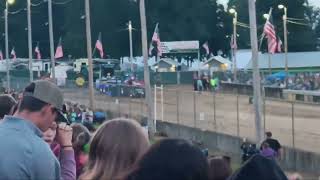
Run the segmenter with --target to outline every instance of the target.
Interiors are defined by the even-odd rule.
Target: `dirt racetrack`
[[[192,86],[166,86],[163,95],[163,118],[161,107],[161,94],[159,90],[157,93],[157,119],[181,124],[206,130],[216,131],[227,134],[245,138],[254,139],[255,135],[254,112],[252,104],[249,104],[249,96],[240,96],[229,94],[216,94],[215,96],[208,92],[197,93],[192,91]],[[294,146],[299,149],[313,152],[320,153],[320,105],[299,103],[293,103],[277,100],[266,100],[264,108],[265,112],[263,116],[264,121],[262,125],[267,131],[271,131],[274,137],[280,141],[283,145],[290,147]],[[108,110],[119,114],[119,116],[127,115],[130,117],[146,116],[146,109],[143,99],[127,98],[116,98],[107,96],[97,92],[96,95],[96,107],[99,109]],[[81,104],[88,104],[88,93],[87,89],[65,89],[64,91],[66,100],[80,103]]]

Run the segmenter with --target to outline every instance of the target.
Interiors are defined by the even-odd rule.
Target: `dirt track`
[[[165,88],[164,95],[164,108],[163,119],[171,122],[178,123],[207,130],[215,131],[236,136],[238,128],[237,117],[239,117],[239,135],[246,138],[253,139],[255,134],[254,115],[253,106],[250,104],[247,96],[239,96],[238,101],[236,95],[230,95],[220,94],[215,97],[211,94],[207,92],[199,93],[192,92],[190,86],[171,86]],[[303,150],[320,153],[320,106],[314,105],[309,105],[296,103],[293,108],[294,116],[294,127],[295,147]],[[291,147],[293,146],[292,115],[292,104],[286,102],[267,100],[265,104],[266,130],[273,132],[275,138],[279,139],[282,144]],[[96,104],[97,108],[107,110],[132,117],[142,116],[146,114],[146,110],[142,99],[119,98],[117,104],[116,99],[96,93]],[[66,99],[70,101],[74,101],[83,104],[88,104],[88,95],[87,90],[73,89],[73,90],[64,90]],[[162,120],[161,108],[160,91],[157,94],[157,119]],[[239,110],[239,116],[237,116],[237,106]],[[194,99],[196,103],[194,106]]]

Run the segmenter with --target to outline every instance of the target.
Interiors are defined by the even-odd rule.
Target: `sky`
[[[309,0],[309,2],[310,4],[315,6],[320,7],[320,0]],[[223,4],[225,4],[229,1],[227,0],[219,0],[217,1]]]

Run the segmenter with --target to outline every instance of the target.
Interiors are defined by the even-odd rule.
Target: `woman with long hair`
[[[113,119],[115,120],[108,121],[102,124],[96,132],[94,136],[90,145],[89,158],[85,171],[80,177],[81,180],[93,179],[98,180],[112,180],[121,179],[124,174],[129,171],[136,162],[147,150],[149,146],[149,143],[147,135],[142,128],[136,121],[127,119]]]

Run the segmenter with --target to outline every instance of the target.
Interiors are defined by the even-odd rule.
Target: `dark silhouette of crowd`
[[[151,145],[148,134],[142,126],[136,121],[131,119],[121,118],[97,122],[101,123],[97,128],[93,124],[93,112],[84,109],[82,113],[70,104],[64,104],[63,94],[56,85],[48,81],[41,80],[31,83],[17,100],[7,95],[0,96],[0,104],[3,109],[0,125],[0,179],[14,180],[19,179],[36,179],[43,180],[47,179],[80,180],[210,180],[248,180],[252,179],[267,180],[286,180],[287,178],[274,158],[277,152],[270,150],[273,141],[267,139],[263,145],[261,153],[256,153],[246,159],[241,168],[233,172],[231,167],[232,161],[230,157],[224,156],[208,156],[208,150],[205,151],[193,143],[186,140],[166,138],[156,141]],[[269,151],[275,154],[271,157]],[[80,119],[79,114],[84,114]],[[77,111],[76,116],[72,113]]]

